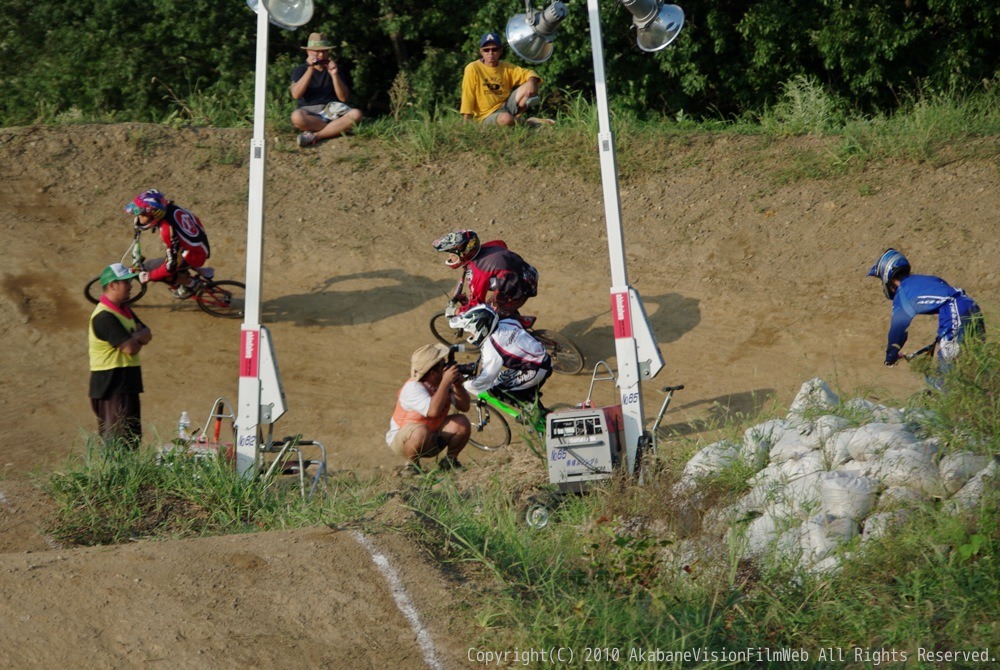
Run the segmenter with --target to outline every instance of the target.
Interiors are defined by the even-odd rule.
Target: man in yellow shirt
[[[107,446],[118,445],[137,450],[141,441],[141,419],[139,395],[143,390],[139,353],[141,349],[151,341],[151,332],[132,311],[129,303],[132,281],[138,275],[119,263],[113,263],[100,274],[103,291],[101,299],[91,316],[88,329],[90,368],[91,372],[89,396],[93,410],[97,417],[99,433]]]
[[[521,120],[524,113],[539,102],[538,91],[541,80],[536,72],[500,60],[503,50],[501,39],[498,33],[485,33],[480,40],[480,59],[467,65],[463,76],[460,113],[466,121],[474,119],[486,125],[511,126]]]

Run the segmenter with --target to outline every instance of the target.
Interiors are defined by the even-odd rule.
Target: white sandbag
[[[875,422],[893,424],[900,424],[904,423],[905,415],[902,410],[874,403],[862,398],[855,398],[844,403],[844,408],[852,413],[857,415],[867,423]]]
[[[848,451],[854,460],[864,461],[890,448],[903,447],[914,443],[918,441],[916,437],[902,426],[897,424],[869,423],[857,429],[848,445]]]
[[[991,460],[990,456],[966,451],[961,451],[944,455],[939,462],[938,467],[942,483],[949,494],[954,494],[960,489],[980,471],[988,465]]]
[[[909,510],[903,509],[894,509],[874,513],[870,515],[864,520],[862,534],[862,542],[866,542],[878,539],[882,537],[891,529],[901,527],[911,514]]]
[[[807,423],[795,428],[790,428],[784,431],[778,440],[770,450],[769,455],[770,462],[779,464],[793,458],[798,458],[815,448],[806,444],[803,437],[811,431],[811,423]]]
[[[869,477],[874,476],[878,469],[879,461],[858,461],[850,459],[833,468],[833,471],[844,472],[850,473],[858,476]]]
[[[766,481],[776,481],[782,479],[781,465],[772,463],[749,478],[747,484],[751,487],[755,487]]]
[[[751,521],[746,527],[744,533],[745,548],[743,554],[747,558],[759,557],[771,551],[778,534],[775,518],[767,513]]]
[[[759,468],[766,465],[770,450],[787,429],[786,422],[779,420],[769,420],[750,428],[745,431],[740,453],[740,458],[743,463],[751,467]]]
[[[779,499],[782,504],[788,507],[796,517],[801,518],[820,509],[822,502],[819,484],[822,472],[817,471],[789,480],[785,486]]]
[[[697,480],[717,474],[732,465],[739,457],[739,445],[727,440],[723,440],[706,446],[694,455],[688,462],[683,470],[682,477]]]
[[[808,409],[835,409],[839,403],[839,398],[825,382],[817,377],[802,384],[798,393],[789,408],[789,418],[801,417]]]
[[[872,478],[857,476],[849,473],[839,472],[826,472],[821,474],[819,485],[823,509],[826,515],[835,518],[862,519],[872,508],[875,501],[878,481]]]
[[[825,459],[829,468],[836,468],[841,465],[852,459],[849,451],[848,446],[856,431],[856,428],[847,428],[837,432],[825,441],[822,448]]]
[[[816,447],[821,447],[827,443],[832,437],[851,426],[851,422],[844,418],[833,415],[824,415],[815,420],[812,436],[816,441]]]
[[[875,508],[878,512],[895,510],[896,509],[907,509],[924,505],[930,502],[930,497],[923,492],[906,486],[889,486],[883,490],[877,499]]]
[[[802,560],[807,566],[822,560],[840,545],[854,537],[858,534],[858,525],[853,519],[835,518],[822,514],[818,514],[803,523],[801,538]]]
[[[830,574],[837,571],[840,568],[842,560],[840,555],[836,554],[830,554],[825,558],[807,567],[808,571],[817,574]]]
[[[878,467],[874,475],[886,486],[905,486],[918,490],[931,497],[940,497],[944,495],[944,489],[937,469],[927,449],[915,448],[890,448],[874,459],[878,462]]]
[[[786,460],[779,465],[780,471],[788,481],[797,478],[814,473],[825,471],[825,460],[823,454],[819,451],[809,451],[795,456]]]
[[[987,466],[981,470],[945,503],[945,510],[952,514],[957,514],[973,510],[980,506],[982,498],[986,491],[996,487],[998,483],[998,461],[994,457]]]

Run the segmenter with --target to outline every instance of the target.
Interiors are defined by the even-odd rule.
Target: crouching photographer
[[[438,467],[445,471],[461,468],[458,456],[468,443],[472,427],[464,413],[470,409],[470,396],[463,385],[464,376],[454,361],[453,352],[444,344],[430,344],[418,348],[411,356],[410,376],[398,393],[395,407],[386,436],[386,443],[393,452],[408,461],[399,475],[406,477],[421,473],[420,459],[437,457],[443,451],[446,455],[438,461]],[[459,412],[450,413],[453,406]]]

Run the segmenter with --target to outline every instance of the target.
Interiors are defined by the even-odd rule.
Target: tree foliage
[[[687,22],[679,39],[666,50],[651,55],[636,48],[631,15],[618,3],[604,0],[600,10],[609,94],[615,105],[642,115],[735,116],[758,113],[776,100],[787,82],[805,77],[823,83],[832,96],[862,111],[891,111],[901,99],[917,93],[956,94],[997,77],[1000,61],[995,36],[1000,30],[1000,4],[978,0],[747,0],[682,0]],[[9,126],[76,112],[91,117],[161,121],[198,96],[251,110],[256,26],[254,15],[241,0],[0,0],[0,121]],[[302,59],[301,45],[310,31],[327,32],[337,45],[336,57],[351,73],[355,103],[374,116],[404,103],[431,115],[457,111],[462,66],[477,56],[478,38],[484,31],[503,31],[508,18],[525,10],[521,0],[475,4],[453,0],[356,0],[351,3],[317,3],[312,23],[297,32],[270,30],[269,95],[291,108],[287,90],[290,68]],[[586,0],[565,0],[569,13],[560,30],[554,58],[533,68],[546,80],[544,91],[550,108],[580,94],[593,95],[593,68]],[[508,51],[507,59],[520,63],[519,57]]]

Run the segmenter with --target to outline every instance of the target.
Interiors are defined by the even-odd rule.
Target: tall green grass
[[[92,439],[85,453],[70,460],[65,468],[51,475],[45,485],[56,505],[56,512],[49,524],[49,531],[62,542],[81,545],[112,544],[139,538],[159,538],[247,532],[341,522],[380,504],[386,499],[374,480],[359,481],[352,476],[327,478],[319,494],[305,500],[296,485],[271,479],[242,477],[222,459],[197,459],[177,453],[159,454],[154,451],[105,448]]]

